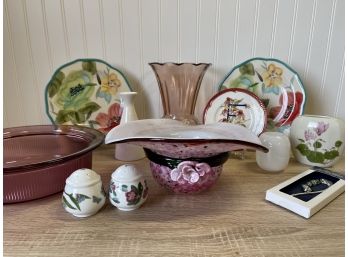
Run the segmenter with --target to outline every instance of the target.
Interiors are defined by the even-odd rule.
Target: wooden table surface
[[[147,159],[134,162],[143,167],[150,188],[148,199],[140,209],[130,212],[119,211],[108,202],[100,212],[89,218],[76,218],[63,210],[60,193],[41,199],[19,204],[4,205],[3,247],[5,256],[82,256],[86,257],[131,256],[280,256],[344,256],[344,193],[308,220],[282,208],[265,201],[265,191],[283,181],[309,168],[292,159],[287,169],[280,173],[272,174],[261,171],[256,165],[254,153],[248,152],[245,160],[229,159],[216,185],[207,192],[194,195],[179,195],[167,192],[152,179]],[[104,187],[108,187],[110,175],[122,163],[113,159],[114,149],[114,145],[101,147],[93,153],[93,169],[102,175]],[[332,169],[343,172],[344,167],[344,159]]]

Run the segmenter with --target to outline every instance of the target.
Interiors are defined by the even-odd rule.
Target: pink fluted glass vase
[[[200,63],[196,64],[192,63],[149,63],[149,64],[155,73],[158,83],[160,91],[164,113],[163,118],[168,118],[182,121],[187,124],[198,124],[198,120],[194,115],[194,111],[198,94],[203,77],[205,73],[211,64],[207,63]]]

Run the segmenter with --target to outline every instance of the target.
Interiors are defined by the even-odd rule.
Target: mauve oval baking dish
[[[38,125],[36,126],[28,126],[8,128],[4,129],[3,134],[3,180],[4,190],[3,203],[10,203],[21,202],[39,198],[53,194],[62,191],[65,185],[66,178],[74,171],[80,168],[91,168],[92,164],[92,151],[104,142],[104,134],[92,128],[78,126],[60,125]]]

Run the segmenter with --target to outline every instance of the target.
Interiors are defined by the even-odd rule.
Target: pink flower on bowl
[[[187,182],[191,184],[193,184],[199,181],[200,177],[204,177],[203,176],[211,171],[211,167],[208,164],[204,163],[200,163],[193,161],[182,161],[175,169],[171,170],[170,175],[170,176],[173,181],[177,181],[181,184],[183,184]]]
[[[152,173],[155,179],[159,184],[176,193],[197,193],[207,189],[215,184],[222,171],[223,164],[228,160],[228,152],[220,153],[216,155],[197,158],[178,159],[160,155],[148,149],[144,148],[146,154],[150,161],[150,165]]]

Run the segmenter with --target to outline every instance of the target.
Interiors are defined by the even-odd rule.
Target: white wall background
[[[252,57],[271,57],[280,59],[292,66],[300,74],[308,94],[305,113],[328,115],[344,118],[344,0],[143,0],[4,0],[4,127],[16,126],[28,124],[46,124],[50,123],[46,115],[44,105],[44,89],[55,69],[65,63],[78,58],[92,57],[102,59],[123,71],[128,78],[134,91],[139,91],[136,108],[140,118],[161,117],[162,110],[157,82],[147,62],[209,62],[213,64],[204,77],[196,108],[197,117],[201,117],[206,102],[216,91],[217,86],[226,73],[239,63]]]

